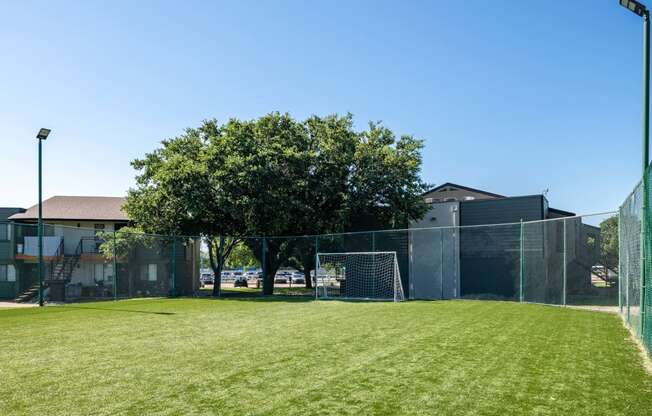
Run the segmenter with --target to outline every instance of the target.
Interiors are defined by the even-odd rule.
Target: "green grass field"
[[[652,413],[652,377],[645,372],[637,349],[616,315],[546,306],[486,301],[452,301],[395,303],[320,301],[291,298],[261,299],[198,299],[134,300],[0,311],[0,414],[73,415],[77,414],[254,415],[606,415],[647,415]]]

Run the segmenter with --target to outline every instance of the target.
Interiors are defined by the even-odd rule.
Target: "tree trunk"
[[[214,253],[214,245],[212,239],[208,237],[207,243],[209,254],[209,261],[214,274],[213,288],[212,292],[212,296],[217,297],[221,296],[221,279],[222,263],[223,262],[219,261],[220,257],[220,247],[217,248],[218,253]]]
[[[311,267],[310,267],[304,263],[303,271],[305,282],[305,287],[308,289],[312,289],[312,277],[310,271],[311,273]]]
[[[272,261],[270,257],[272,256],[268,255],[266,259],[267,267],[263,269],[266,273],[266,275],[263,275],[263,295],[273,295],[274,291],[274,282],[276,273],[280,265],[277,261]],[[274,250],[268,250],[269,253],[274,252]]]
[[[209,251],[209,259],[214,275],[214,282],[212,296],[217,297],[221,297],[221,273],[226,261],[234,248],[240,240],[236,238],[228,239],[223,236],[219,236],[219,243],[216,245],[212,237],[207,238],[207,244]]]

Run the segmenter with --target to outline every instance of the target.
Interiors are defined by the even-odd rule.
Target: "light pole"
[[[649,57],[650,43],[649,45],[650,35],[649,27],[650,21],[650,16],[649,11],[646,6],[634,0],[619,0],[619,4],[643,18],[643,156],[642,162],[644,174],[647,167],[649,159],[649,84],[650,62]]]
[[[643,181],[643,189],[640,246],[640,310],[641,321],[640,330],[641,334],[646,324],[645,319],[645,304],[646,276],[645,267],[646,259],[645,255],[646,249],[646,224],[648,189],[649,185],[646,172],[649,161],[649,85],[650,63],[649,57],[650,47],[650,16],[649,11],[646,6],[634,0],[619,0],[620,5],[626,8],[637,15],[643,18],[643,153],[642,157]]]
[[[38,227],[38,251],[39,255],[38,266],[39,292],[39,306],[43,306],[44,302],[43,295],[44,288],[43,287],[43,234],[42,211],[42,141],[47,139],[51,129],[41,128],[36,137],[38,140]]]

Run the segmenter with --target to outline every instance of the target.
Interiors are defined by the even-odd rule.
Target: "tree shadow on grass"
[[[351,303],[380,303],[393,302],[393,299],[385,299],[343,298],[334,297],[326,299],[325,298],[315,299],[314,295],[291,295],[281,294],[265,295],[259,292],[231,292],[223,290],[220,297],[215,297],[207,295],[186,298],[189,299],[201,299],[214,301],[233,300],[253,302],[277,302],[304,303],[320,301],[333,302],[333,301]]]
[[[79,306],[65,305],[64,308],[69,309],[94,310],[104,311],[109,312],[116,312],[137,313],[144,314],[165,315],[176,315],[176,313],[172,312],[142,311],[144,310],[127,309],[107,308],[84,306]]]
[[[223,292],[220,297],[214,297],[209,295],[205,296],[189,297],[187,299],[198,299],[215,301],[226,300],[233,300],[255,302],[292,302],[290,303],[310,302],[315,300],[313,296],[297,295],[264,295],[261,293],[253,293]]]

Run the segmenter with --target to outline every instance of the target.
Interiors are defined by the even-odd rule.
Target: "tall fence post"
[[[563,306],[566,306],[567,300],[567,244],[566,240],[567,234],[567,221],[565,218],[563,221],[563,298],[562,302]]]
[[[114,227],[113,234],[113,245],[112,249],[113,267],[113,284],[114,300],[117,300],[117,296],[118,274],[117,266],[116,251],[116,232]]]
[[[618,215],[618,258],[619,262],[618,267],[618,285],[619,311],[622,316],[623,311],[622,296],[622,273],[624,268],[622,266],[623,251],[621,233],[622,235],[621,210],[619,206]]]
[[[640,292],[639,303],[640,319],[639,334],[642,339],[645,333],[644,329],[646,325],[645,314],[646,316],[645,299],[646,279],[645,266],[646,258],[645,253],[647,244],[646,243],[646,230],[647,218],[646,218],[648,209],[647,205],[648,190],[647,169],[644,169],[643,180],[643,190],[642,211],[640,237]]]
[[[263,283],[263,294],[268,284],[267,281],[268,283],[268,279],[267,272],[268,274],[267,259],[267,241],[265,237],[262,237],[262,251],[261,256]]]
[[[522,302],[524,301],[524,244],[523,237],[524,233],[523,227],[524,227],[522,218],[520,221],[520,236],[519,240],[520,244],[519,251],[520,254],[519,259],[519,301]]]
[[[318,297],[318,279],[319,257],[319,237],[315,235],[315,259],[314,282],[315,298],[317,301]]]
[[[372,230],[372,254],[372,265],[372,269],[374,274],[376,274],[376,258],[375,254],[376,250],[376,232]],[[374,278],[372,281],[372,297],[376,297],[376,281]]]
[[[175,235],[172,235],[172,245],[171,252],[172,250],[171,256],[172,254],[171,263],[171,290],[170,292],[172,297],[176,297],[176,240]]]

